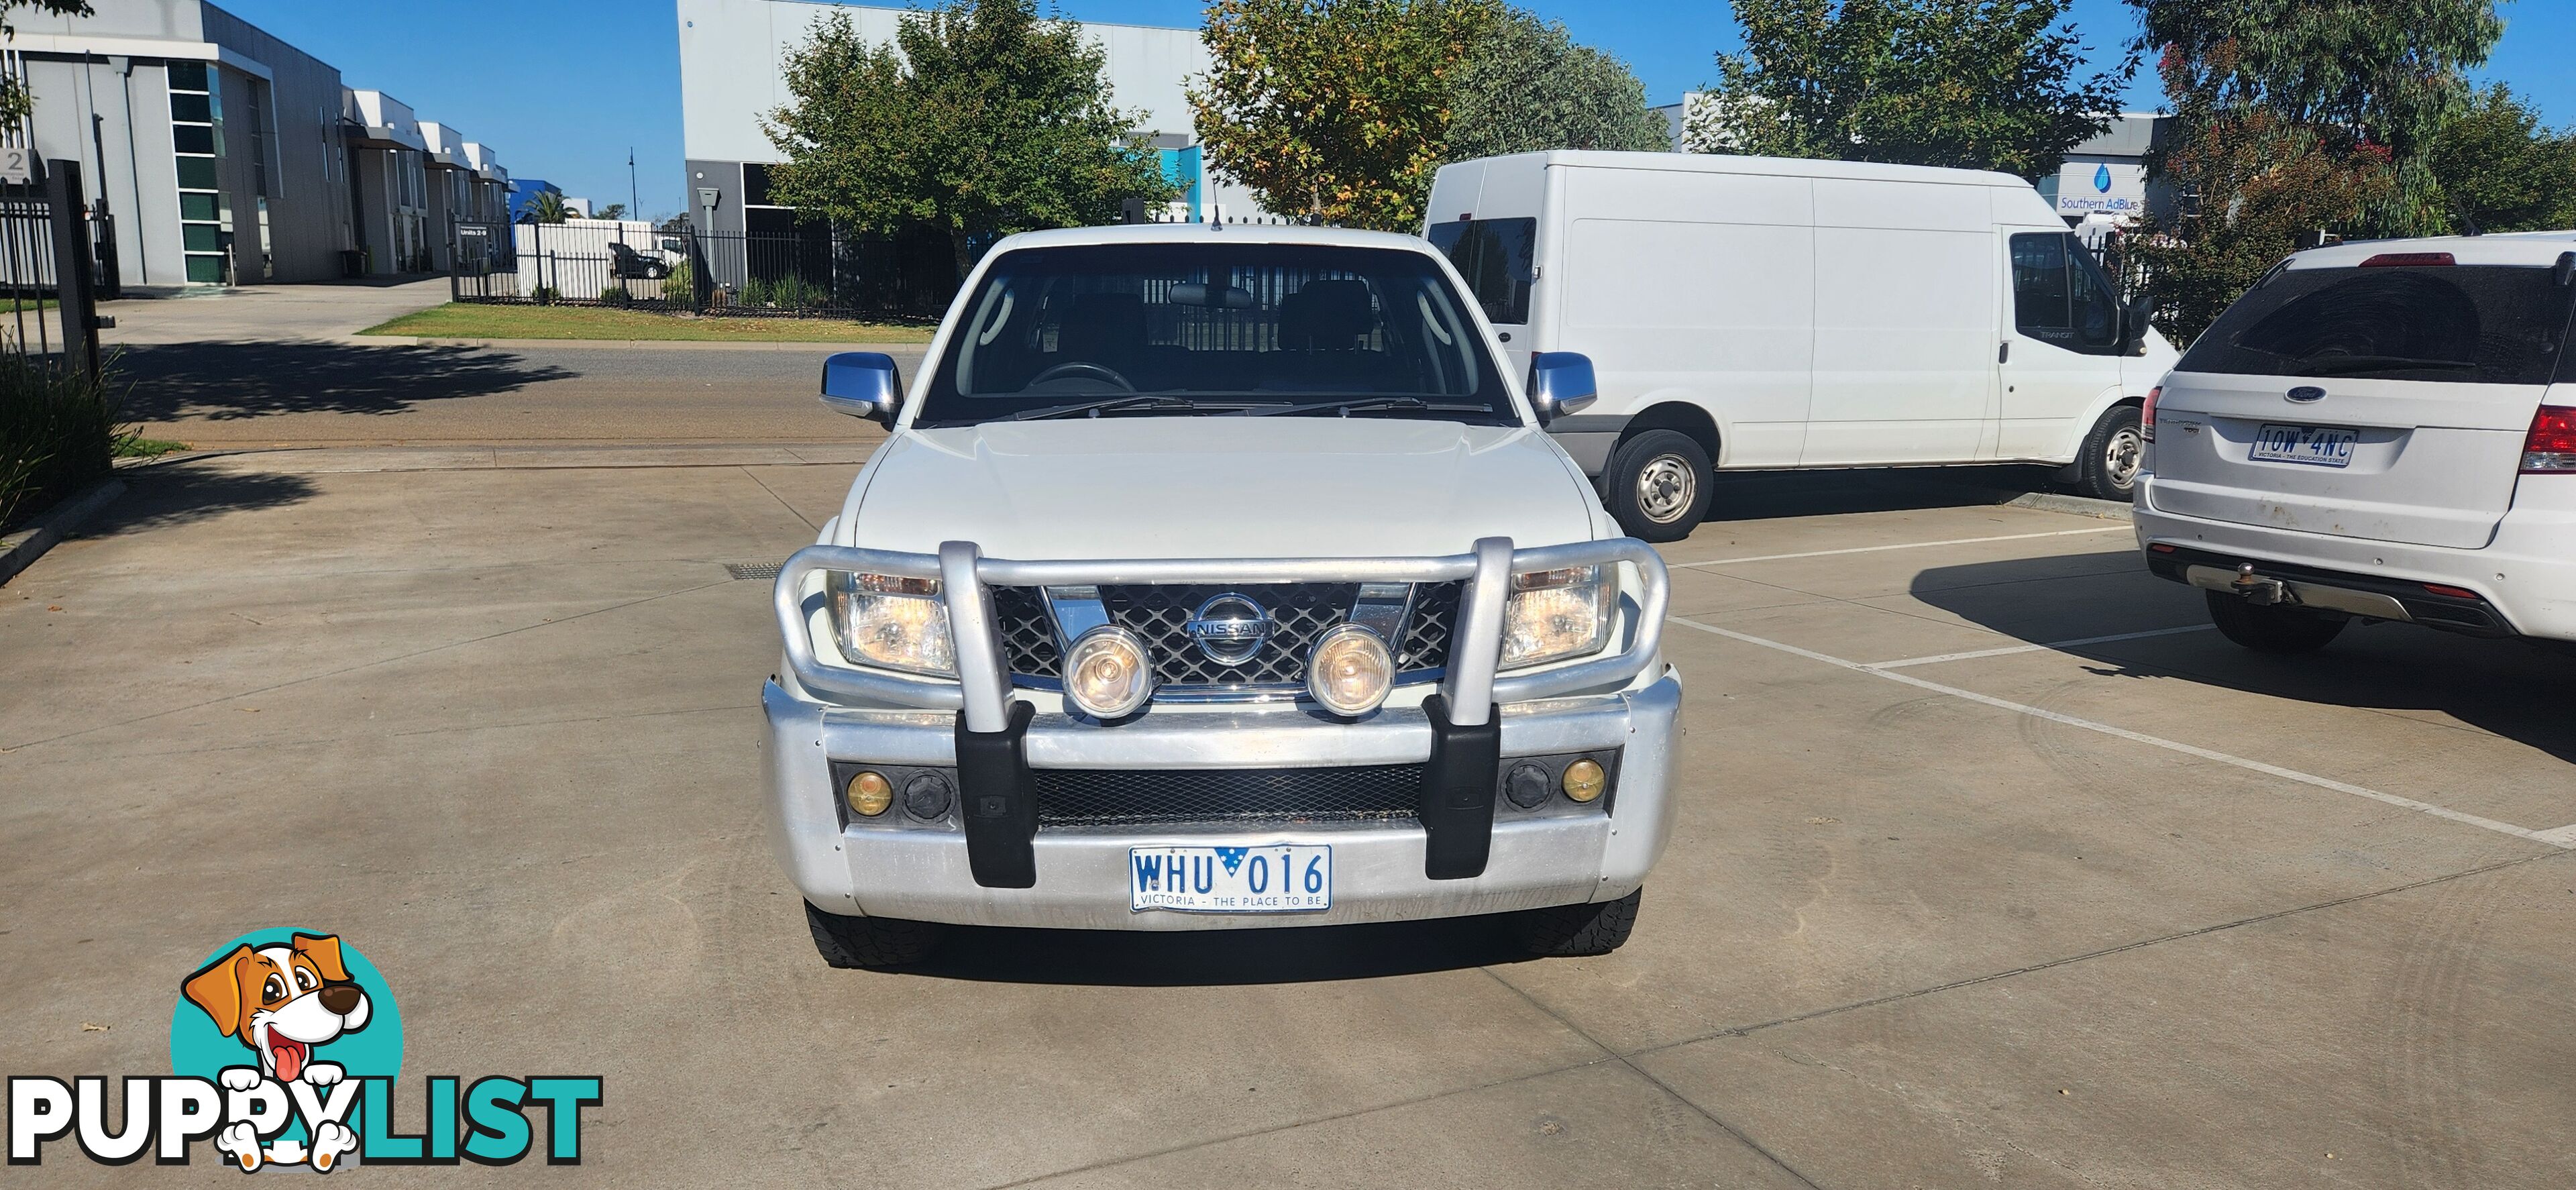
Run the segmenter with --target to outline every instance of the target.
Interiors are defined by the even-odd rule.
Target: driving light
[[[1562,782],[1563,789],[1568,798],[1578,803],[1589,803],[1600,797],[1605,788],[1605,772],[1600,764],[1590,759],[1580,759],[1566,767]]]
[[[853,661],[895,670],[937,676],[956,675],[954,644],[939,580],[835,571],[826,573],[826,603],[835,636],[843,653]]]
[[[852,813],[872,818],[883,814],[891,804],[892,788],[888,778],[873,770],[862,770],[851,777],[844,793]]]
[[[1514,574],[1507,606],[1499,668],[1509,670],[1599,651],[1608,639],[1611,586],[1604,582],[1604,567],[1597,565]]]
[[[1369,712],[1382,703],[1392,686],[1395,664],[1386,643],[1376,632],[1358,624],[1346,623],[1325,632],[1310,653],[1307,668],[1307,689],[1316,702],[1338,715],[1355,716]]]
[[[1114,624],[1091,629],[1073,643],[1063,665],[1063,687],[1066,698],[1082,711],[1101,720],[1119,719],[1138,710],[1150,699],[1154,688],[1153,671],[1143,642],[1134,632]]]

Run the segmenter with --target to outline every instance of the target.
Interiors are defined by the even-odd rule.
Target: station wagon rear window
[[[1501,424],[1518,421],[1505,384],[1459,293],[1433,260],[1420,252],[1323,244],[1230,242],[1104,244],[1021,249],[999,257],[962,305],[916,425],[968,424],[1003,417],[1215,414],[1257,412],[1441,418]]]
[[[2194,343],[2177,366],[2182,372],[2526,384],[2549,384],[2568,336],[2574,287],[2561,284],[2553,268],[2480,265],[2406,265],[2282,270],[2240,298]]]

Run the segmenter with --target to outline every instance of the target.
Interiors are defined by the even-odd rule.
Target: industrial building
[[[221,285],[426,271],[445,265],[448,220],[491,217],[506,209],[508,176],[494,151],[451,128],[418,122],[408,107],[380,92],[347,88],[338,70],[204,0],[93,0],[93,16],[64,16],[23,9],[11,15],[17,34],[1,48],[28,84],[35,108],[23,135],[53,169],[78,168],[85,194],[113,220],[115,274],[125,286]]]
[[[785,159],[759,126],[761,117],[792,100],[781,75],[784,55],[807,40],[816,21],[836,11],[848,13],[858,34],[873,42],[892,43],[906,9],[832,4],[801,0],[677,0],[682,90],[684,157],[693,221],[703,232],[794,235],[795,212],[770,201],[766,167]],[[1144,129],[1189,218],[1258,216],[1259,204],[1250,191],[1209,173],[1196,142],[1186,88],[1189,77],[1207,72],[1211,59],[1196,29],[1081,22],[1080,29],[1103,49],[1114,106],[1145,112]]]

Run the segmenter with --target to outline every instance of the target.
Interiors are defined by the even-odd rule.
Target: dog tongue
[[[272,1041],[277,1077],[280,1082],[290,1082],[296,1079],[303,1067],[307,1046],[291,1039],[277,1038]]]

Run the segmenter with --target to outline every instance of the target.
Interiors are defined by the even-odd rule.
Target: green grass
[[[136,437],[122,437],[114,444],[113,455],[120,458],[151,458],[170,453],[189,449],[188,444],[182,442]]]
[[[405,315],[363,330],[359,334],[471,339],[542,339],[671,341],[892,343],[927,342],[933,329],[930,325],[885,324],[826,318],[689,317],[644,311],[588,307],[450,303]]]

